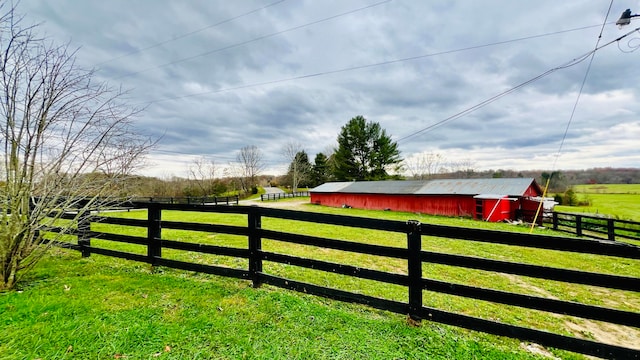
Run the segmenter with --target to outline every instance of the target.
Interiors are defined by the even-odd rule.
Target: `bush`
[[[562,201],[562,205],[573,206],[579,205],[578,204],[578,199],[577,195],[573,189],[569,187],[569,189],[565,191]]]
[[[558,205],[563,205],[563,196],[560,194],[555,194],[554,197],[554,201],[558,203]]]

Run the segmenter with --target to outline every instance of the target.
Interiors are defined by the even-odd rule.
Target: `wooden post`
[[[582,216],[578,215],[575,216],[576,231],[576,235],[578,236],[582,236]]]
[[[90,244],[91,246],[90,237],[90,216],[86,214],[82,214],[82,215],[78,217],[78,223],[77,227],[78,233],[78,245],[80,246],[80,250],[83,258],[90,257]]]
[[[553,230],[558,230],[559,219],[557,211],[552,213],[553,223]]]
[[[608,240],[615,241],[615,224],[614,219],[607,219],[607,220]]]
[[[262,271],[261,240],[259,232],[261,228],[261,215],[259,212],[259,207],[253,206],[248,213],[248,227],[249,235],[248,239],[249,257],[249,269],[250,277],[253,282],[253,287],[259,287],[261,284],[260,274]]]
[[[149,263],[154,266],[157,264],[156,257],[161,257],[161,204],[159,203],[150,203],[148,206],[147,235],[148,241],[148,249],[147,254]]]
[[[409,283],[408,287],[409,299],[409,316],[411,320],[419,323],[421,320],[420,312],[422,307],[422,262],[420,254],[421,252],[421,225],[419,221],[414,220],[410,220],[407,222],[408,228],[407,236],[408,248],[408,273]]]

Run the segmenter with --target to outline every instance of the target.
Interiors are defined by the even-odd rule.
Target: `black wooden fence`
[[[595,239],[604,239],[613,241],[623,239],[640,241],[640,222],[588,215],[567,213],[557,212],[553,212],[552,218],[545,218],[545,222],[552,224],[554,230],[566,232]]]
[[[289,198],[302,197],[306,197],[310,196],[308,192],[293,192],[291,193],[275,193],[261,194],[261,201],[270,200],[275,200]]]
[[[187,197],[137,197],[130,200],[127,202],[133,203],[136,208],[138,203],[154,203],[177,204],[189,204],[212,205],[239,205],[239,195],[234,196],[227,196],[223,197],[213,196]]]
[[[622,243],[494,231],[425,224],[414,221],[405,222],[244,206],[211,206],[147,203],[147,220],[141,220],[96,216],[84,219],[78,224],[77,243],[57,243],[59,245],[81,251],[84,257],[97,254],[133,260],[161,266],[251,280],[255,286],[266,284],[348,302],[364,304],[375,308],[408,315],[415,320],[424,319],[537,343],[542,345],[605,358],[640,359],[640,350],[597,342],[451,312],[423,305],[423,292],[428,291],[561,314],[638,328],[640,324],[640,313],[636,312],[457,284],[423,277],[423,264],[437,264],[523,276],[640,293],[640,278],[527,264],[430,251],[422,249],[433,237],[523,247],[618,257],[625,262],[640,261],[640,247]],[[264,261],[360,278],[407,287],[408,302],[397,301],[306,283],[269,274],[262,269]],[[263,218],[285,219],[406,234],[407,247],[393,247],[283,232],[261,228]],[[271,252],[262,249],[262,240],[270,240],[382,257],[406,260],[407,270],[395,273]],[[246,236],[248,246],[240,248],[193,243],[168,239],[163,235],[162,229],[178,229],[212,233]],[[246,215],[247,226],[168,221],[162,219],[164,210],[209,212]],[[164,248],[248,259],[248,268],[234,268],[181,261],[163,257]],[[146,236],[131,236],[92,230],[94,222],[146,228]],[[92,245],[92,238],[146,246],[146,254],[136,254]]]

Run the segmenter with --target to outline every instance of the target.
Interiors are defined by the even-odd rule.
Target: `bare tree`
[[[410,172],[413,179],[422,180],[430,179],[435,174],[439,173],[442,169],[442,164],[444,157],[440,154],[431,152],[429,153],[421,153],[415,156],[405,159],[403,163],[405,169]]]
[[[213,160],[209,160],[204,157],[199,158],[194,160],[189,169],[189,174],[190,180],[196,183],[201,192],[202,196],[208,196],[213,192],[215,180],[215,163]]]
[[[476,172],[475,167],[475,163],[472,159],[468,158],[460,160],[456,161],[449,162],[448,172],[455,174],[457,174],[457,176],[461,176],[465,178],[472,178],[475,172]]]
[[[121,90],[111,89],[105,84],[92,81],[93,72],[80,69],[75,63],[75,53],[66,46],[55,46],[36,35],[34,26],[23,26],[14,6],[4,1],[0,6],[0,146],[4,178],[0,188],[0,289],[11,289],[25,272],[36,264],[55,238],[71,232],[77,222],[92,209],[100,209],[110,196],[117,195],[123,189],[119,186],[140,163],[141,158],[154,143],[148,139],[137,134],[131,123],[132,117],[140,111],[124,104]],[[72,209],[76,221],[60,221],[61,214]],[[62,229],[61,234],[47,233],[46,228],[54,225]]]
[[[247,193],[251,190],[252,187],[256,186],[256,177],[264,168],[263,156],[260,150],[254,145],[246,146],[241,149],[237,155],[236,159],[240,167],[240,171],[241,175],[240,178],[242,190]]]
[[[283,147],[283,154],[289,164],[288,175],[291,179],[292,192],[296,192],[299,184],[307,179],[311,170],[311,164],[309,163],[308,156],[299,142],[290,141]]]

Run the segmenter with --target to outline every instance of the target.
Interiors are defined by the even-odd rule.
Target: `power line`
[[[405,141],[417,135],[434,129],[444,124],[462,117],[479,109],[517,90],[541,79],[555,72],[575,65],[589,58],[592,54],[605,47],[617,42],[626,37],[640,30],[640,28],[636,28],[622,36],[615,39],[601,46],[596,46],[596,48],[564,64],[546,71],[505,91],[491,97],[475,105],[446,118],[419,130],[411,133],[398,139],[397,142]]]
[[[264,35],[245,41],[226,46],[201,53],[166,63],[123,75],[116,78],[119,79],[136,75],[153,70],[188,61],[238,47],[286,33],[331,20],[344,16],[368,9],[390,2],[391,0],[385,0],[380,2],[369,5],[342,13],[330,16],[325,18],[301,25],[296,26]]]
[[[529,36],[479,45],[472,46],[439,52],[426,54],[374,63],[331,70],[280,79],[248,84],[240,85],[232,87],[214,90],[152,100],[143,104],[151,104],[193,97],[220,93],[238,90],[293,81],[347,72],[399,63],[431,57],[450,54],[506,44],[572,32],[584,30],[601,26],[599,25],[592,25],[583,27],[576,28]]]
[[[548,178],[542,194],[543,199],[546,196],[553,174],[557,164],[557,161],[560,155],[570,127],[572,122],[587,79],[599,44],[613,3],[613,0],[611,0],[609,7],[606,14],[597,40],[593,52],[591,53],[589,62],[573,107],[557,152],[553,162],[551,172]],[[536,212],[535,217],[530,229],[530,233],[532,233],[535,225],[538,222],[536,221],[543,206],[543,201],[541,201]]]
[[[285,0],[280,0],[250,11],[210,25],[191,31],[187,32],[166,40],[147,46],[143,48],[137,49],[125,54],[118,56],[112,58],[101,62],[95,65],[95,67],[123,58],[128,57],[153,48],[188,37],[201,32],[205,30],[225,24],[246,16],[250,15],[257,12],[284,2]]]
[[[568,121],[562,138],[556,155],[552,166],[552,170],[555,169],[557,161],[562,151],[570,126],[572,122],[587,79],[595,56],[595,51],[596,51],[601,40],[605,25],[607,23],[607,19],[610,13],[613,2],[613,0],[611,0],[610,4],[604,19],[600,33],[595,44],[594,51],[591,55],[590,59],[577,96]]]

